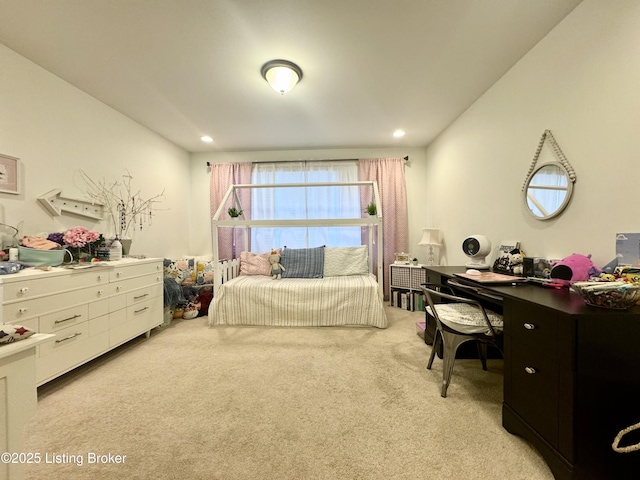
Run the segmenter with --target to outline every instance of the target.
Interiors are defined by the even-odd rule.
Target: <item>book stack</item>
[[[423,311],[425,307],[425,300],[422,292],[403,290],[393,290],[391,293],[391,300],[390,305],[406,310],[413,311]]]

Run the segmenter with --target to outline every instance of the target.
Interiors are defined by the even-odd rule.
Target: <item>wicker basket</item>
[[[605,308],[614,309],[627,309],[640,301],[640,285],[624,282],[574,282],[572,287],[583,299],[589,305]]]

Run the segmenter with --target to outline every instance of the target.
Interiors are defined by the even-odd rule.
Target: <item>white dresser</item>
[[[41,385],[102,354],[144,333],[148,335],[153,328],[163,323],[163,272],[162,259],[125,259],[115,262],[104,262],[90,268],[74,269],[54,268],[49,271],[26,269],[16,274],[0,276],[0,323],[12,323],[24,325],[40,333],[55,334],[54,338],[38,346],[36,360],[36,384]]]

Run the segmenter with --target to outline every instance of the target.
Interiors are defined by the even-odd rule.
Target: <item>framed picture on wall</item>
[[[20,194],[19,159],[14,157],[0,154],[0,192],[14,194]]]

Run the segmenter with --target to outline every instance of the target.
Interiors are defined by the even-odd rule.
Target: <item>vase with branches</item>
[[[151,226],[154,212],[159,209],[155,206],[164,200],[164,189],[161,193],[145,199],[139,190],[134,190],[132,186],[132,177],[128,170],[122,177],[122,181],[107,182],[106,180],[95,181],[81,170],[80,174],[87,187],[86,194],[95,202],[104,205],[109,220],[113,226],[115,235],[120,239],[129,238],[137,226],[142,230],[144,225]]]

